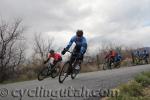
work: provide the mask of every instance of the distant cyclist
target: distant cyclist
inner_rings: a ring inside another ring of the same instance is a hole
[[[110,50],[108,54],[105,56],[105,60],[106,60],[110,68],[112,67],[112,65],[111,67],[112,63],[116,63],[121,61],[122,58],[120,54],[119,54],[114,50]]]
[[[135,52],[135,56],[138,58],[142,57],[141,56],[140,50],[138,50]]]
[[[146,61],[147,64],[148,62],[149,54],[147,50],[145,49],[142,54],[142,58]]]
[[[144,57],[149,57],[149,54],[147,50],[145,49],[142,54],[143,54]]]
[[[64,55],[69,49],[72,45],[74,42],[76,44],[73,50],[73,54],[75,54],[71,56],[72,61],[76,59],[75,58],[76,56],[78,60],[83,61],[84,54],[86,53],[87,47],[87,43],[86,39],[83,35],[83,31],[81,30],[77,30],[76,35],[72,37],[69,43],[66,47],[67,48],[64,48],[63,52],[62,50],[62,55]],[[80,62],[79,62],[80,64],[82,63]]]
[[[51,64],[53,68],[57,63],[62,61],[62,59],[61,54],[57,53],[54,53],[56,52],[52,49],[51,49],[48,54],[48,57],[46,61],[44,61],[44,65],[45,64],[52,58],[54,59],[52,63]]]
[[[116,61],[115,60],[115,58],[117,54],[117,52],[113,50],[108,51],[110,52],[105,56],[105,59],[111,59],[112,62]]]

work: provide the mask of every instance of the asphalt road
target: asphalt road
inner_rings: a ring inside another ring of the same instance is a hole
[[[76,79],[74,80],[73,80],[69,77],[65,80],[63,84],[61,84],[58,82],[58,78],[54,79],[48,78],[42,81],[40,81],[36,80],[23,82],[10,84],[4,85],[0,85],[0,100],[100,100],[100,96],[105,95],[104,93],[108,93],[111,94],[111,92],[109,93],[108,91],[113,88],[114,88],[123,83],[125,83],[134,78],[134,76],[143,71],[147,71],[150,70],[150,65],[142,65],[144,66],[140,66],[126,67],[118,69],[102,71],[87,73],[82,74],[78,75]],[[75,95],[76,97],[73,96]]]

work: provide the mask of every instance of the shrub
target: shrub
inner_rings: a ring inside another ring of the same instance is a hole
[[[147,76],[145,76],[150,74],[145,73],[143,74],[139,74],[139,75],[135,77],[135,81],[141,84],[142,86],[147,87],[149,84],[150,86],[150,78]]]
[[[142,97],[133,97],[129,95],[125,94],[124,94],[120,95],[120,96],[108,99],[109,100],[149,100],[147,99],[142,99]]]
[[[142,85],[136,82],[137,81],[133,81],[129,83],[121,86],[120,89],[121,92],[119,93],[122,94],[128,95],[133,97],[142,96],[143,94],[142,95],[143,87],[141,86]]]
[[[108,100],[150,100],[150,91],[149,93],[150,87],[149,88],[150,82],[150,72],[144,72],[135,77],[135,81],[132,81],[127,84],[123,85],[119,87],[120,93],[120,95],[119,96],[107,99]]]
[[[148,72],[143,72],[142,74],[150,78],[150,71]]]

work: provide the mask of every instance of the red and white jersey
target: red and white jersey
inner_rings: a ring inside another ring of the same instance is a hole
[[[54,53],[52,56],[49,52],[48,56],[49,60],[50,58],[54,58],[55,62],[56,61],[62,58],[61,56],[62,55],[58,53]]]

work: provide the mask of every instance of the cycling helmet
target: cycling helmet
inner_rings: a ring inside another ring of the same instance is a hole
[[[77,30],[76,34],[78,37],[82,37],[83,35],[83,31],[81,30]]]
[[[55,51],[52,49],[48,52],[51,54],[54,54]]]

